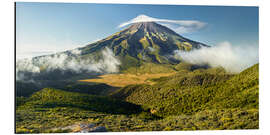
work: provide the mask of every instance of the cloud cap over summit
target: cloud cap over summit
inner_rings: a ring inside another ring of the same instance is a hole
[[[119,28],[132,24],[142,22],[149,22],[166,23],[162,25],[165,25],[170,28],[174,27],[174,29],[177,33],[181,34],[185,33],[189,33],[197,31],[203,28],[207,25],[207,23],[195,20],[178,20],[162,19],[150,17],[142,14],[126,22],[121,23],[118,27]]]

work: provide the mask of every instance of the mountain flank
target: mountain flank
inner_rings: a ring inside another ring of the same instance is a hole
[[[175,50],[180,50],[189,51],[193,49],[198,49],[202,47],[209,47],[208,45],[185,38],[181,36],[172,30],[162,25],[158,24],[154,22],[139,22],[141,23],[136,23],[123,30],[97,42],[88,45],[84,47],[80,48],[83,56],[87,56],[87,55],[99,52],[106,47],[110,48],[116,56],[118,56],[123,64],[124,65],[128,65],[131,63],[138,63],[147,62],[161,64],[170,64],[176,63],[180,62],[172,57]]]

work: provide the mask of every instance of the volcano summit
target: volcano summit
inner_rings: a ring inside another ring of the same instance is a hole
[[[110,48],[117,57],[124,63],[130,60],[135,61],[148,62],[160,64],[171,63],[178,62],[169,56],[176,50],[180,50],[189,51],[193,49],[198,49],[202,47],[209,47],[202,43],[191,40],[181,36],[172,30],[162,25],[158,24],[154,22],[138,22],[140,23],[135,23],[125,29],[97,42],[88,45],[78,49],[82,51],[82,55],[86,55],[91,54],[102,51],[106,47]]]

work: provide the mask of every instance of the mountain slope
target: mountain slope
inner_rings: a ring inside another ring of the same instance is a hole
[[[144,62],[161,63],[174,63],[178,61],[170,57],[176,49],[177,51],[178,49],[188,51],[192,49],[198,49],[202,47],[202,46],[207,47],[207,45],[197,42],[190,40],[179,35],[172,30],[166,27],[161,25],[154,22],[142,22],[140,23],[136,23],[123,30],[112,35],[104,39],[94,43],[81,48],[79,49],[82,51],[82,55],[86,56],[90,54],[94,54],[100,51],[106,47],[110,48],[116,56],[118,56],[123,64],[130,63]]]

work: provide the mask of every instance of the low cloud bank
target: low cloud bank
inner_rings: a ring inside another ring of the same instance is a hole
[[[207,64],[212,67],[223,67],[226,71],[234,73],[238,73],[255,64],[259,62],[259,57],[258,46],[254,45],[233,46],[228,42],[224,42],[209,48],[203,48],[196,50],[195,50],[188,52],[177,50],[174,52],[174,56],[178,59],[188,62],[192,64],[196,64],[200,65]]]
[[[16,80],[24,80],[25,72],[37,74],[41,72],[49,72],[54,70],[71,71],[76,73],[85,72],[109,73],[118,72],[118,67],[121,63],[120,62],[109,48],[105,48],[102,52],[102,59],[96,61],[92,59],[85,59],[79,58],[81,51],[77,49],[69,51],[68,53],[57,53],[52,55],[42,56],[37,58],[33,58],[21,59],[16,61]]]
[[[156,22],[161,23],[166,26],[172,29],[176,32],[180,34],[189,33],[197,31],[205,27],[206,25],[206,23],[200,21],[194,20],[175,20],[163,19],[155,18],[144,15],[140,15],[126,22],[121,23],[118,27],[119,28],[126,26],[130,24],[142,22]]]

